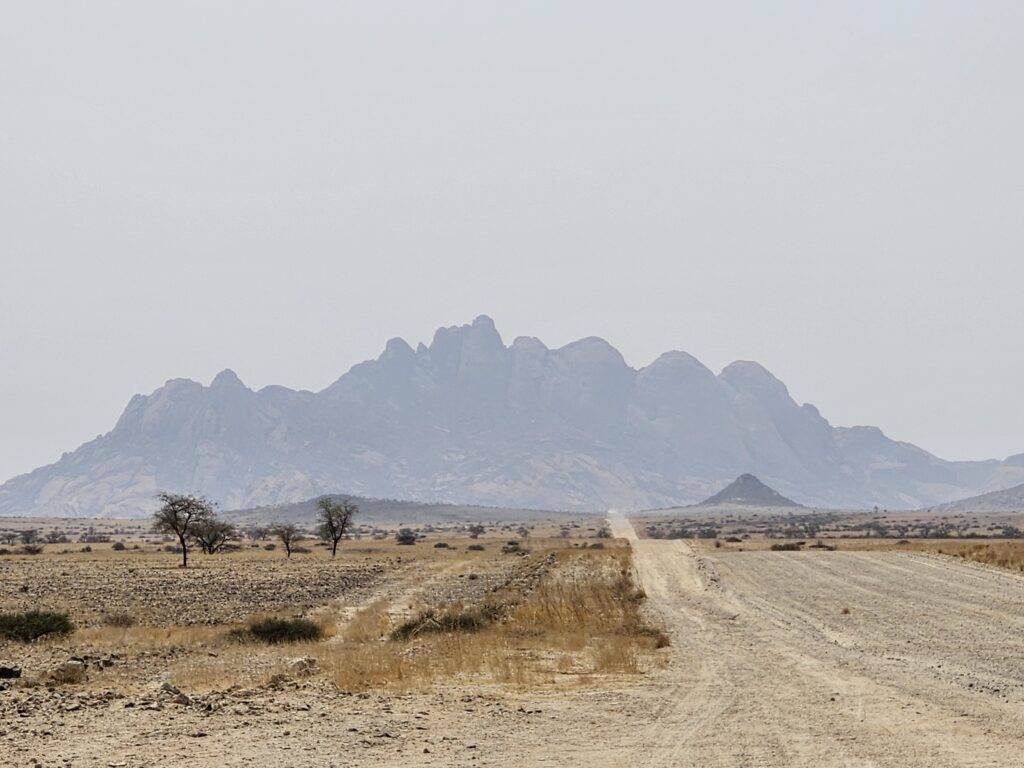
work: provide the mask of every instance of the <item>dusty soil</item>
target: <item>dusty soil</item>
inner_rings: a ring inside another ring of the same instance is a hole
[[[184,707],[150,694],[114,699],[100,691],[47,688],[0,692],[0,763],[95,766],[375,766],[379,765],[538,766],[834,766],[838,768],[1024,765],[1024,580],[1013,574],[944,557],[901,552],[696,552],[685,541],[637,540],[627,521],[612,517],[613,531],[632,542],[636,567],[653,609],[669,629],[673,642],[665,669],[589,682],[566,675],[532,688],[453,684],[428,692],[346,695],[317,680],[209,694]],[[437,589],[450,574],[443,568],[429,571],[422,586],[415,577],[388,585],[393,597],[412,600],[419,589]]]
[[[643,721],[631,759],[650,765],[751,766],[1024,766],[1024,668],[1021,639],[1024,628],[1024,580],[1015,575],[946,558],[893,552],[717,552],[697,555],[684,541],[634,540],[636,565],[653,603],[668,619],[677,641],[676,681],[666,680]],[[633,537],[629,524],[619,518],[613,522],[617,534]]]

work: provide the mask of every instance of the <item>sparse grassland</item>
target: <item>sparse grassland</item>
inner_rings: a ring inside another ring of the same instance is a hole
[[[1018,572],[1024,572],[1024,540],[1009,540],[1007,541],[944,541],[932,543],[926,550],[998,567]]]
[[[558,549],[542,561],[544,571],[534,588],[524,592],[508,589],[494,593],[481,603],[426,607],[396,625],[380,603],[371,606],[357,616],[336,642],[324,644],[315,652],[322,666],[340,689],[356,691],[380,687],[405,687],[456,676],[479,677],[486,681],[517,684],[553,683],[559,675],[585,676],[605,673],[640,673],[645,665],[657,663],[651,652],[668,644],[667,637],[642,615],[643,596],[631,578],[630,551],[626,548],[596,550]]]
[[[535,536],[512,540],[502,536],[456,538],[431,536],[410,547],[389,540],[347,542],[334,560],[323,547],[290,559],[256,545],[217,555],[197,555],[189,569],[177,568],[177,555],[154,546],[115,551],[107,541],[86,552],[47,551],[40,557],[13,556],[0,559],[0,611],[21,612],[39,607],[69,615],[79,629],[57,641],[45,638],[21,651],[0,650],[25,665],[27,685],[70,656],[112,660],[108,666],[91,668],[86,687],[138,692],[160,678],[194,691],[214,691],[236,686],[260,686],[289,677],[295,658],[314,658],[315,667],[302,670],[346,691],[427,687],[445,678],[522,685],[586,680],[601,674],[638,673],[658,662],[654,652],[668,641],[642,617],[643,596],[631,578],[630,549],[622,542]]]

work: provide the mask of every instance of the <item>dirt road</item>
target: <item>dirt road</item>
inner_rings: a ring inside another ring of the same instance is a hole
[[[755,552],[697,555],[683,541],[637,540],[627,520],[612,515],[613,533],[633,539],[638,572],[652,603],[671,628],[677,655],[660,690],[652,694],[653,719],[638,733],[628,762],[652,766],[900,766],[1024,766],[1024,580],[1010,574],[933,557],[886,553],[820,552]]]

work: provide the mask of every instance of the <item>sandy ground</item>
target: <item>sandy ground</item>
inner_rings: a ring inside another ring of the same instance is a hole
[[[17,740],[0,738],[0,765],[29,765],[32,758],[48,765],[152,766],[450,766],[833,766],[844,768],[940,766],[1024,766],[1024,578],[936,556],[891,552],[696,552],[681,540],[637,540],[627,521],[612,516],[614,532],[633,541],[636,567],[651,604],[672,634],[671,661],[665,669],[590,686],[565,684],[532,691],[458,686],[431,693],[347,696],[313,683],[246,693],[237,706],[210,716],[196,711],[83,707],[19,730]]]
[[[1024,581],[1015,575],[935,557],[887,552],[742,552],[698,556],[682,541],[634,540],[637,568],[654,606],[664,614],[676,641],[678,685],[668,682],[651,700],[658,717],[639,731],[628,760],[651,766],[903,766],[1021,766],[1024,756]],[[634,538],[627,521],[613,518],[615,534]],[[683,669],[695,678],[687,683]]]

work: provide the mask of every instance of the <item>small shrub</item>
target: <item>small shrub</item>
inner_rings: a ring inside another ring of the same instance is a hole
[[[43,545],[35,544],[26,544],[20,548],[21,554],[30,555],[37,555],[42,553],[44,549]]]
[[[80,552],[85,553],[91,553],[92,551],[92,547],[88,545],[81,547]]]
[[[403,528],[398,533],[395,538],[397,544],[402,545],[414,545],[416,542],[416,534],[411,529]]]
[[[790,542],[786,543],[780,543],[772,544],[770,548],[773,551],[801,551],[805,543],[806,542]]]
[[[734,536],[730,536],[725,538],[725,542],[730,543],[741,543],[742,541],[743,540],[738,537]]]
[[[280,618],[268,618],[252,622],[246,630],[242,631],[241,636],[269,644],[276,644],[294,642],[314,641],[322,638],[323,630],[315,623],[307,619],[301,618],[284,619]]]
[[[30,642],[46,635],[66,635],[73,631],[74,627],[67,614],[62,612],[36,611],[29,612],[0,614],[0,638],[26,642]]]
[[[8,555],[12,554],[10,550],[6,548],[0,548],[0,556]]]
[[[481,544],[472,544],[467,547],[467,551],[485,551],[485,546]]]
[[[502,610],[499,606],[487,606],[476,608],[451,608],[442,612],[430,609],[399,625],[390,635],[392,640],[405,641],[424,634],[466,632],[475,632],[485,628],[494,620],[500,617]]]
[[[276,550],[276,544],[274,543],[268,543],[263,546],[264,551],[272,551]]]
[[[449,545],[445,542],[444,541],[440,541],[434,544],[434,548],[439,549],[448,549]]]
[[[126,612],[117,612],[119,613],[108,614],[103,617],[102,622],[105,626],[124,628],[135,626],[137,622],[134,616]]]
[[[126,549],[126,545],[122,541],[118,541],[113,543],[111,547],[113,551],[123,551]]]

